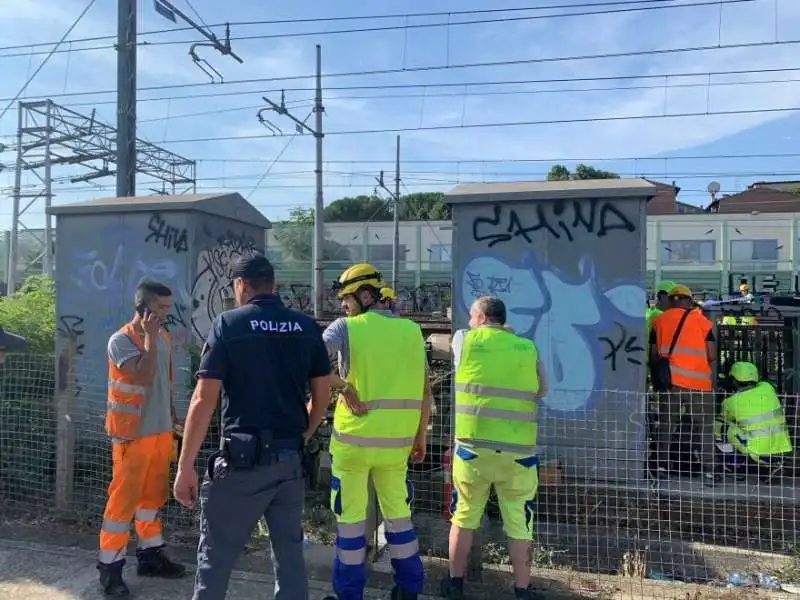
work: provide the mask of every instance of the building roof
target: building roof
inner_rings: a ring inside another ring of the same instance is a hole
[[[741,193],[720,197],[712,207],[712,212],[720,213],[739,214],[758,212],[765,213],[793,213],[800,212],[800,194],[761,186],[751,187]]]
[[[182,212],[195,211],[225,218],[267,229],[272,227],[271,222],[257,209],[238,193],[221,194],[171,195],[103,198],[76,203],[64,204],[51,207],[49,213],[55,215],[78,215],[139,212]]]
[[[643,179],[598,179],[596,180],[546,181],[460,184],[444,195],[444,201],[449,204],[487,202],[490,196],[495,201],[521,201],[563,199],[596,198],[600,197],[611,198],[636,197],[650,199],[657,194],[659,188]]]

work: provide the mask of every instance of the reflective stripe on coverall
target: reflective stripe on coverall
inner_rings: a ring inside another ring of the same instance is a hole
[[[533,524],[533,504],[538,485],[536,446],[537,440],[537,394],[539,387],[537,372],[537,352],[533,342],[498,328],[485,326],[466,332],[455,379],[455,427],[456,449],[454,453],[453,473],[454,491],[451,506],[454,526],[475,530],[479,525],[491,487],[495,488],[506,534],[512,539],[531,539]]]
[[[669,360],[672,385],[686,390],[711,391],[712,387],[711,376],[711,368],[707,356],[706,339],[711,328],[711,324],[706,317],[694,310],[690,310]],[[686,309],[672,308],[653,319],[652,327],[656,334],[657,349],[660,356],[666,357],[679,323]]]
[[[792,445],[780,401],[771,385],[767,382],[762,382],[753,387],[739,392],[725,399],[721,407],[720,417],[727,429],[727,441],[741,454],[759,462],[760,458],[784,454],[792,451]]]
[[[140,549],[156,548],[164,545],[158,512],[168,498],[169,469],[173,448],[173,437],[170,431],[137,439],[147,387],[136,383],[132,377],[114,364],[109,357],[108,394],[105,428],[112,441],[112,476],[100,534],[99,563],[109,565],[123,564],[127,551],[131,521],[134,520]],[[145,343],[129,322],[120,329],[143,352]],[[161,329],[159,333],[167,348],[171,348],[168,334]],[[170,350],[168,357],[170,383],[173,376]]]
[[[407,463],[420,421],[423,398],[426,360],[421,330],[414,321],[367,312],[346,320],[351,363],[346,379],[358,393],[369,412],[356,417],[340,402],[335,409],[333,434],[330,444],[332,477],[331,486],[331,508],[336,515],[338,524],[332,587],[340,600],[362,600],[366,581],[366,545],[367,481],[371,473],[385,523],[386,534],[396,586],[410,593],[422,593],[424,574],[410,512],[413,489],[407,478]],[[386,348],[403,360],[386,361]]]

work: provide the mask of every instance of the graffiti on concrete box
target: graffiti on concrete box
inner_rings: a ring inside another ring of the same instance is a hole
[[[192,284],[191,295],[193,302],[193,310],[191,318],[192,327],[196,341],[201,344],[205,341],[212,322],[225,309],[226,301],[233,297],[230,274],[230,264],[244,254],[256,251],[253,242],[238,238],[232,239],[222,238],[214,245],[201,251],[197,259],[197,274]]]
[[[494,204],[492,217],[475,217],[472,224],[472,237],[475,242],[487,242],[488,247],[508,242],[517,237],[521,237],[529,244],[533,242],[532,234],[545,230],[556,240],[564,238],[572,243],[576,238],[576,234],[582,230],[601,238],[613,231],[635,232],[637,228],[614,203],[604,200],[591,199],[587,201],[555,201],[551,203],[540,203],[536,204],[531,216],[522,217],[518,211]]]
[[[171,250],[174,250],[177,255],[183,252],[188,252],[188,236],[186,227],[176,227],[168,224],[167,222],[159,213],[151,215],[148,224],[148,233],[144,241],[148,243],[154,243],[159,244]]]
[[[598,280],[593,260],[589,255],[580,260],[580,273],[577,277],[567,275],[557,268],[544,264],[529,252],[520,265],[515,266],[489,255],[477,256],[464,267],[460,294],[463,307],[467,310],[476,296],[489,295],[497,296],[505,302],[508,312],[507,321],[517,334],[534,340],[548,375],[551,392],[543,401],[547,408],[562,412],[585,411],[591,407],[602,384],[603,362],[611,358],[605,345],[599,345],[597,332],[617,331],[614,338],[613,370],[620,368],[620,353],[641,365],[644,349],[635,337],[623,340],[620,347],[619,327],[625,320],[642,323],[646,293],[640,284],[619,284],[605,289]]]

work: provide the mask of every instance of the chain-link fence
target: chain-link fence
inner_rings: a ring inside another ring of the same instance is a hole
[[[535,523],[532,562],[536,585],[550,589],[565,585],[595,592],[613,589],[619,575],[643,582],[675,582],[772,588],[800,583],[798,464],[791,450],[798,444],[797,395],[776,395],[776,406],[728,401],[736,390],[702,394],[655,394],[642,391],[586,390],[596,407],[617,407],[612,411],[578,414],[560,412],[546,399],[577,391],[552,389],[540,404],[538,488],[534,503],[526,504]],[[111,467],[109,443],[102,429],[105,391],[88,372],[105,371],[105,361],[76,360],[75,347],[61,345],[59,356],[7,355],[0,369],[0,512],[9,515],[37,515],[58,508],[94,529],[100,524]],[[412,509],[422,551],[430,567],[446,564],[454,485],[466,485],[456,471],[461,458],[451,445],[453,406],[451,365],[448,360],[432,363],[434,405],[425,460],[410,467],[409,479],[414,485]],[[502,528],[501,512],[525,509],[503,496],[502,483],[490,495],[472,553],[470,574],[507,585],[510,561]],[[326,453],[330,421],[317,432],[321,452],[313,458],[307,494],[306,533],[309,543],[331,545],[336,533],[335,517],[330,508],[330,463]],[[172,498],[162,513],[171,543],[195,544],[198,514],[181,508]],[[378,510],[373,510],[370,560],[376,570],[389,563]],[[218,432],[213,424],[203,451],[204,457],[217,446]],[[769,412],[775,418],[757,428],[751,420]],[[649,595],[673,594],[659,587]],[[506,475],[502,470],[493,475],[500,482]],[[596,414],[616,414],[598,421]]]

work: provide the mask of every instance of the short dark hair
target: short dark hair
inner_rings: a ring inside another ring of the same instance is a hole
[[[238,278],[246,282],[249,287],[256,291],[264,291],[271,290],[275,282],[275,273],[274,268],[270,262],[263,254],[256,252],[247,252],[230,265],[230,274],[233,279]]]
[[[148,304],[157,297],[172,297],[172,292],[169,287],[162,283],[150,280],[144,280],[137,286],[134,298],[134,306],[138,307],[143,304]]]
[[[474,306],[486,317],[488,321],[502,325],[506,325],[507,315],[507,311],[504,302],[497,297],[485,296],[477,298],[474,302]]]

